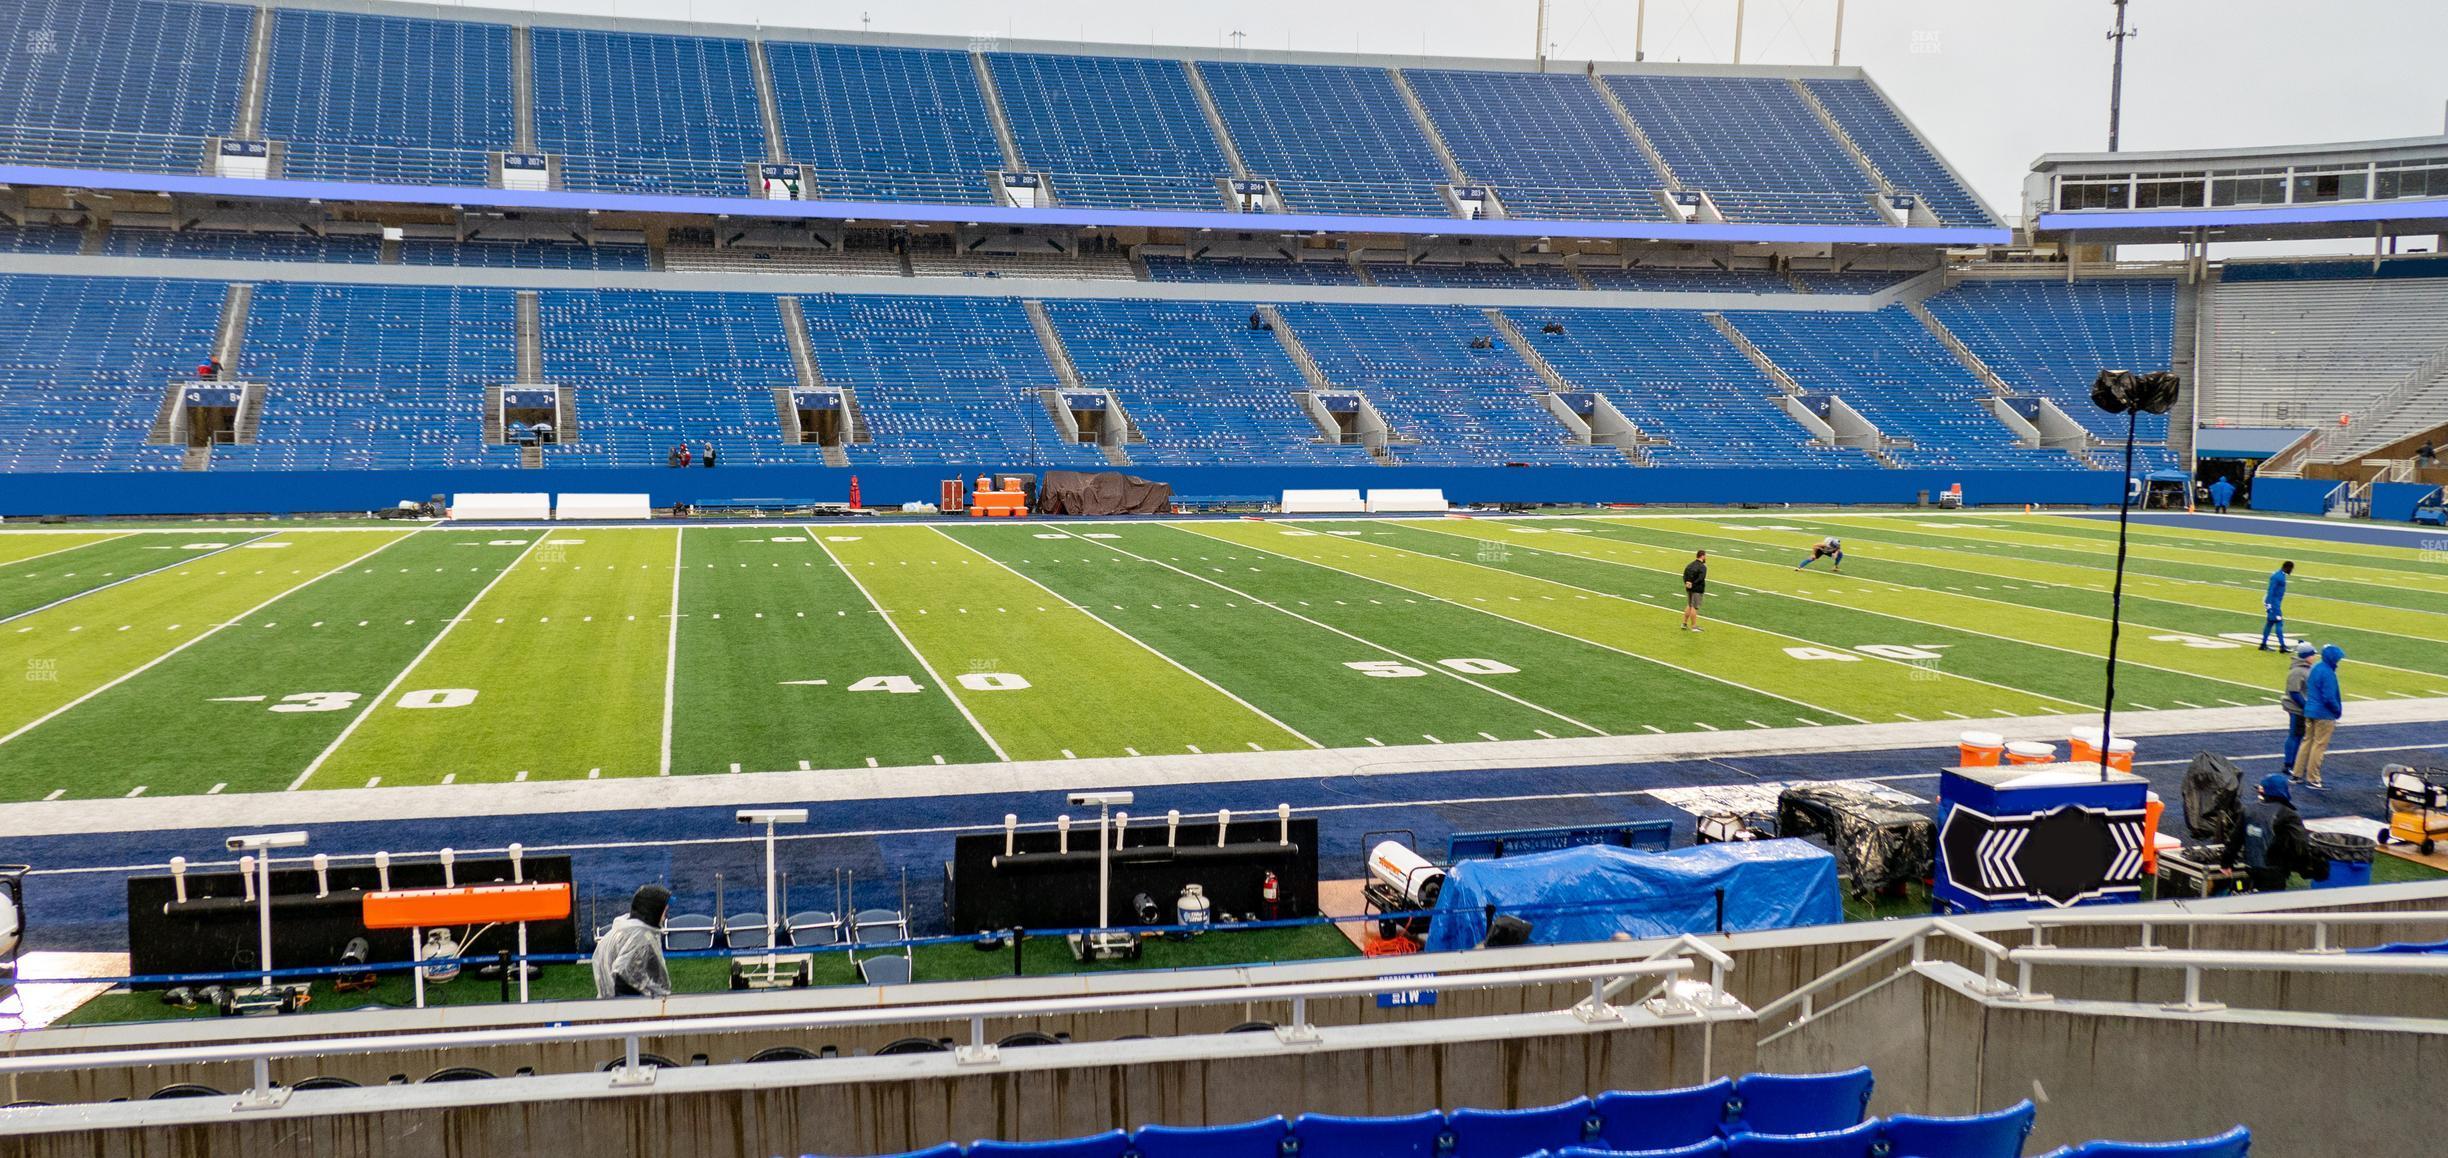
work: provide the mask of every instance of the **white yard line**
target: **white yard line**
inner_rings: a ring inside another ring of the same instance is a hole
[[[139,666],[83,694],[0,738],[0,746],[10,742],[47,722],[173,657],[321,579],[343,572],[388,548],[413,536],[413,532],[386,541],[346,563],[292,585],[251,608],[214,625]]]
[[[0,568],[14,567],[63,553],[122,540],[133,537],[133,533],[117,533],[87,542],[67,545],[50,550],[0,563]]]
[[[397,689],[494,587],[515,570],[546,537],[544,532],[536,532],[515,558],[485,584],[459,613],[449,618],[419,653],[388,682],[380,693],[367,701],[366,705],[328,746],[319,753],[287,786],[288,792],[302,789],[316,772]]]
[[[666,664],[661,717],[659,775],[671,775],[677,652],[677,644],[680,622],[680,600],[683,548],[686,528],[675,528],[673,575],[668,622]]]
[[[1081,540],[1205,583],[1264,607],[1374,649],[1417,667],[1440,674],[1552,717],[1596,735],[1607,735],[1606,730],[1473,679],[1436,664],[1413,657],[1390,647],[1306,616],[1227,584],[1119,547],[1108,541],[1081,538]]]
[[[1478,607],[1419,589],[1349,571],[1324,563],[1217,536],[1205,536],[1221,543],[1241,547],[1406,591],[1434,601],[1477,612],[1511,623],[1635,659],[1647,664],[1840,717],[1855,723],[1870,722],[1834,709],[1755,688],[1717,675],[1670,665],[1652,657],[1502,614],[1490,608]]]
[[[998,760],[1010,761],[1010,757],[949,683],[945,681],[898,625],[891,612],[885,610],[850,569],[823,544],[823,537],[814,526],[804,526],[803,530],[816,545],[853,585],[892,632],[937,688],[942,691]]]
[[[189,563],[237,549],[246,545],[275,537],[286,532],[268,532],[216,549],[182,556],[155,568],[137,572],[111,582],[76,592],[40,606],[0,617],[0,624],[14,622],[112,588]]]
[[[952,537],[939,526],[930,524],[932,530],[961,550],[976,555],[1017,578],[1071,606],[1090,619],[1290,735],[1315,748],[1325,748],[1322,744],[1217,684],[1208,678],[1110,623],[1036,580]]]

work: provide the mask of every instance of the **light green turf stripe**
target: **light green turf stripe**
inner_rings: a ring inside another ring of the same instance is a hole
[[[1071,528],[1069,534],[1006,524],[950,528],[947,534],[1098,613],[1110,624],[1171,656],[1313,739],[1330,746],[1433,742],[1427,738],[1520,740],[1603,733],[1600,729],[1499,693],[1486,681],[1330,627],[1289,607],[1268,603],[1218,577],[1134,549],[1149,535],[1176,536],[1170,529],[1142,528],[1126,543],[1121,529]],[[1373,675],[1353,662],[1386,665],[1402,675]]]
[[[2109,584],[2095,572],[2079,568],[2025,562],[2011,557],[1909,546],[1863,536],[1858,544],[1848,535],[1848,553],[1858,564],[1882,560],[1944,570],[1961,576],[1961,594],[1994,601],[2002,606],[2023,606],[2006,584],[2038,583],[2104,593]],[[2252,667],[2269,660],[2251,646],[2154,622],[2134,600],[2135,579],[2129,575],[2128,612],[2119,652],[2156,666],[2188,670],[2253,681]],[[2360,692],[2379,695],[2401,692],[2410,696],[2430,696],[2443,678],[2439,675],[2359,662]],[[1797,538],[1809,542],[1808,534],[1729,530],[1725,524],[1675,520],[1639,525],[1686,532],[1721,542],[1749,542],[1771,551],[1788,550]],[[2259,624],[2258,607],[2253,608],[2249,621],[2234,624],[2239,630]],[[2264,666],[2259,682],[2267,686],[2283,676],[2282,669],[2273,677]],[[2099,615],[2090,617],[2106,624],[2104,601]]]
[[[1199,533],[1268,550],[1401,586],[1782,698],[1802,707],[1858,720],[1922,717],[1957,706],[1958,695],[1937,695],[1933,689],[1950,685],[1921,683],[1918,670],[1892,663],[1866,664],[1860,678],[1832,682],[1783,650],[1795,641],[1725,623],[1695,634],[1679,629],[1679,610],[1647,606],[1562,584],[1281,523],[1198,525]],[[2033,698],[1956,682],[1964,690],[1983,694],[1961,698],[1962,710],[1977,715],[2034,702]],[[1786,721],[1761,721],[1768,726],[1784,726]]]
[[[930,527],[865,527],[823,543],[949,685],[915,694],[950,693],[974,715],[1014,760],[1115,756],[1305,748],[1311,744],[1025,578]],[[1027,686],[996,689],[996,673],[1019,677]],[[901,673],[923,684],[922,671]]]
[[[677,530],[580,528],[504,536],[543,535],[411,668],[403,672],[312,773],[314,787],[433,783],[452,775],[457,782],[539,779],[654,775],[658,770],[669,604]],[[474,701],[455,707],[401,706],[447,699],[417,693],[472,690]]]
[[[2305,619],[2349,627],[2411,635],[2448,642],[2448,614],[2290,594],[2286,610]],[[2129,567],[2126,578],[2127,594],[2138,594],[2259,614],[2262,583],[2225,583],[2141,573]],[[2007,536],[1983,537],[1977,532],[1962,532],[1970,542],[1963,544],[1992,562],[2011,560],[2026,566],[2056,568],[2059,573],[2106,586],[2114,582],[2114,552],[2084,552],[2082,562],[2038,556],[2043,549]],[[1947,540],[1862,519],[1828,519],[1821,522],[1849,538],[1856,534],[1898,544],[1944,549]]]
[[[2137,540],[2128,543],[2129,574],[2137,563],[2160,564],[2153,572],[2164,576],[2228,583],[2259,591],[2281,559],[2295,559],[2299,565],[2290,590],[2290,599],[2309,596],[2368,605],[2448,613],[2448,574],[2309,562],[2292,540],[2273,540],[2254,553],[2166,545]],[[1981,534],[2002,541],[2082,554],[2103,560],[2112,571],[2115,551],[2114,537],[2100,538],[2029,527],[2012,527]]]
[[[1959,663],[1948,664],[1955,673],[2058,700],[2067,707],[2090,705],[2036,688],[2026,681],[2067,682],[2096,695],[2106,643],[2106,625],[2083,616],[2042,609],[2011,606],[1894,582],[1795,570],[1791,566],[1744,559],[1721,550],[1711,556],[1711,582],[1825,608],[1817,614],[1832,618],[1867,612],[1893,617],[1885,643],[1911,643],[1915,626],[1928,623],[1973,636],[1972,643],[1988,640],[1989,665],[1967,674]],[[1535,540],[1535,549],[1605,562],[1672,581],[1691,556],[1690,548],[1633,539],[1631,529],[1612,523],[1586,535],[1561,535]],[[2137,698],[2136,706],[2220,706],[2221,698],[2262,695],[2266,665],[2256,665],[2250,682],[2192,670],[2131,664],[2156,672],[2151,681],[2128,681],[2119,691]],[[1484,541],[1507,541],[1508,528],[1477,521],[1447,520],[1421,528]],[[1838,648],[1866,641],[1829,632]]]
[[[0,735],[10,735],[32,722],[213,631],[239,614],[396,538],[402,533],[369,532],[262,538],[241,547],[197,558],[0,626],[0,677],[11,691],[0,699]]]
[[[813,539],[842,531],[796,527],[699,527],[685,531],[673,773],[726,772],[735,764],[749,771],[831,768],[992,761],[996,756],[948,699],[935,694],[856,694],[848,689],[869,676],[909,672],[911,656],[872,606]]]
[[[12,566],[50,555],[59,554],[87,545],[127,537],[123,535],[101,533],[51,534],[0,534],[0,566]]]
[[[2429,550],[2418,545],[2396,546],[2200,528],[2153,522],[2133,524],[2132,534],[2167,541],[2186,541],[2252,552],[2276,541],[2295,544],[2310,557],[2329,557],[2341,562],[2360,559],[2372,564],[2419,564]],[[2113,521],[2050,514],[2025,516],[2032,525],[2074,530],[2092,529],[2113,539],[2116,529]]]

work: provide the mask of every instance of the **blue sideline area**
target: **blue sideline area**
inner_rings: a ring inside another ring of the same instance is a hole
[[[771,467],[674,470],[658,467],[527,470],[377,470],[19,474],[0,490],[0,518],[60,515],[280,514],[367,511],[463,492],[646,493],[657,509],[682,501],[701,506],[753,499],[769,502],[844,502],[852,477],[859,480],[864,504],[881,507],[940,498],[940,481],[1010,468],[991,461],[918,467]],[[1168,467],[1134,465],[1123,472],[1172,485],[1177,500],[1274,500],[1283,490],[1441,488],[1450,502],[1485,504],[1767,504],[1910,505],[1961,483],[1967,505],[2108,505],[2118,501],[2118,478],[2112,471],[1945,469],[1879,470],[1689,468]]]
[[[1161,817],[1168,808],[1203,814],[1224,806],[1239,815],[1271,814],[1279,802],[1317,811],[1323,878],[1359,877],[1368,835],[1393,828],[1413,831],[1426,855],[1441,857],[1456,832],[1654,821],[1670,821],[1676,847],[1693,843],[1694,816],[1649,794],[1655,790],[1807,779],[1883,778],[1888,787],[1928,799],[1935,796],[1938,769],[1956,762],[1952,747],[1566,767],[1522,768],[1140,787],[1133,815]],[[714,913],[714,874],[731,883],[732,912],[762,905],[763,845],[725,806],[307,824],[312,850],[342,857],[454,847],[466,855],[520,841],[532,855],[567,852],[580,888],[580,920],[594,908],[607,923],[639,884],[661,880],[675,891],[674,912]],[[991,793],[810,803],[808,824],[780,841],[780,868],[792,877],[795,902],[829,890],[833,869],[855,873],[861,902],[899,904],[901,872],[908,872],[912,930],[926,934],[946,931],[942,867],[957,832],[998,831],[1006,813],[1042,823],[1065,809],[1058,793]],[[37,866],[26,890],[30,950],[116,951],[124,948],[127,872],[184,855],[199,872],[222,860],[225,830],[216,828],[13,838],[0,842],[6,860]],[[2341,727],[2326,769],[2333,791],[2302,793],[2298,802],[2306,818],[2374,815],[2379,808],[2378,773],[2385,763],[2448,764],[2448,742],[2436,724],[2356,725]],[[2172,806],[2165,829],[2179,831],[2180,780],[2191,755],[2206,748],[2236,758],[2250,780],[2278,768],[2285,730],[2274,709],[2269,730],[2144,738],[2137,769]]]

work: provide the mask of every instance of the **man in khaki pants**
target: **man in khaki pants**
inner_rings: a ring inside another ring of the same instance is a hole
[[[2332,643],[2321,650],[2321,663],[2315,664],[2306,679],[2304,695],[2305,740],[2296,762],[2296,773],[2311,790],[2325,791],[2321,769],[2342,713],[2343,699],[2337,671],[2345,656],[2343,648]]]

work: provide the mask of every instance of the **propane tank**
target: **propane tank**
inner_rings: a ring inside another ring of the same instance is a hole
[[[446,928],[427,931],[425,942],[418,955],[420,960],[445,960],[450,963],[422,967],[427,982],[436,984],[452,982],[459,976],[461,967],[455,960],[461,952],[461,947]]]
[[[1177,901],[1177,923],[1186,928],[1194,935],[1202,933],[1211,925],[1212,906],[1200,885],[1193,883],[1186,886]]]
[[[1398,841],[1387,840],[1379,843],[1370,852],[1368,867],[1372,877],[1420,908],[1432,908],[1441,889],[1446,872]]]
[[[1264,876],[1261,893],[1262,901],[1260,913],[1261,919],[1270,921],[1279,919],[1281,911],[1279,879],[1274,871],[1267,871]]]

